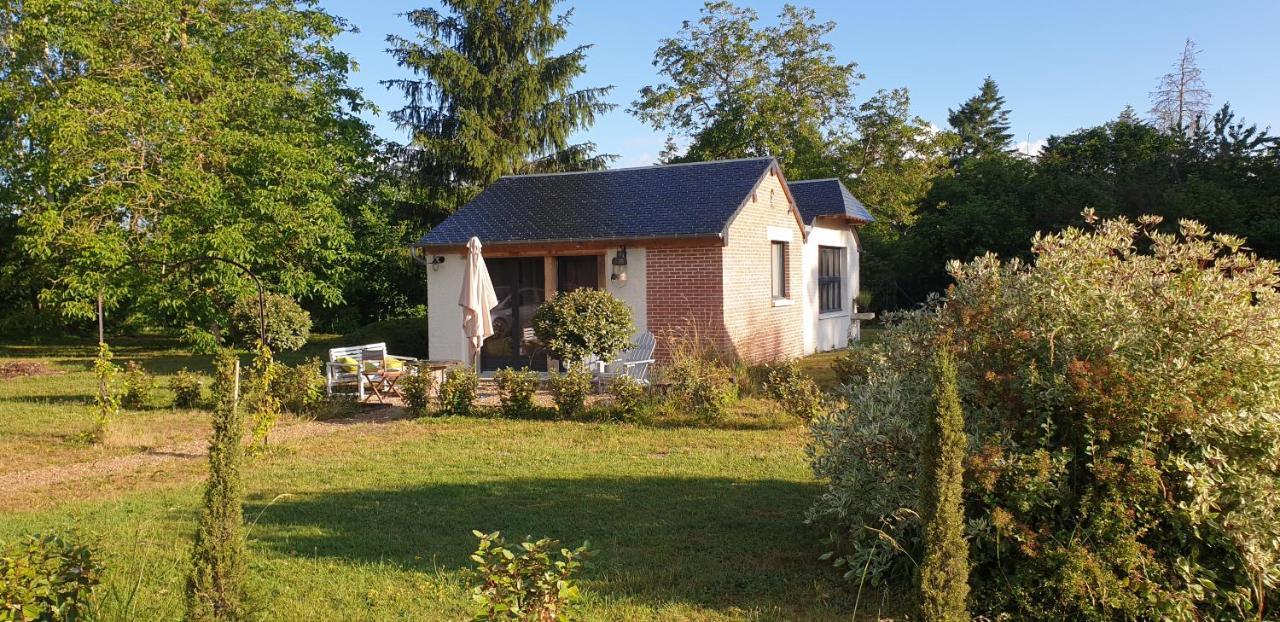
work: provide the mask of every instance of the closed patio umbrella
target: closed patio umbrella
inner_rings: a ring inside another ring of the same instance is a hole
[[[480,240],[476,237],[472,237],[467,244],[468,252],[459,305],[463,308],[463,331],[468,340],[470,362],[478,370],[480,351],[484,340],[494,334],[491,311],[498,303],[481,251],[482,247]]]

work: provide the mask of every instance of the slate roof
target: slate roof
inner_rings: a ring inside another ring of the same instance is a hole
[[[464,244],[474,235],[484,243],[566,241],[694,237],[720,234],[769,168],[776,163],[772,158],[745,159],[619,169],[592,172],[504,176],[419,240],[417,246],[451,246]]]
[[[868,223],[874,220],[863,204],[850,193],[839,180],[835,179],[813,180],[788,182],[788,186],[806,223],[811,225],[817,216],[846,216],[855,220]]]

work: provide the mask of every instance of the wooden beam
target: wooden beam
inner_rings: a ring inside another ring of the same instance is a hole
[[[549,299],[555,295],[557,291],[557,266],[555,256],[544,256],[544,299]]]
[[[606,286],[608,281],[608,277],[606,274],[606,254],[602,253],[598,257],[597,261],[598,283],[598,289],[602,291],[606,290]]]

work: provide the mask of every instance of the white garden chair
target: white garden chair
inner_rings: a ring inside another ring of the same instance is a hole
[[[637,336],[632,348],[623,351],[618,358],[608,361],[604,361],[597,359],[588,359],[586,363],[593,373],[595,382],[603,387],[609,381],[620,376],[628,376],[640,383],[645,385],[649,384],[648,371],[651,364],[655,362],[654,353],[656,346],[656,339],[652,333],[646,331]]]

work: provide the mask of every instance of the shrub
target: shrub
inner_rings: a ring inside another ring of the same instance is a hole
[[[461,366],[449,368],[439,388],[437,397],[440,411],[443,415],[468,416],[473,412],[478,389],[479,380],[478,375],[473,369]]]
[[[962,408],[958,392],[955,356],[949,349],[950,343],[942,342],[935,355],[935,385],[934,394],[935,414],[928,420],[921,481],[921,514],[924,524],[924,555],[920,572],[920,617],[923,622],[965,622],[971,619],[967,612],[968,578],[968,546],[964,536],[963,463],[967,449]]]
[[[569,292],[559,294],[542,304],[534,313],[532,323],[537,338],[544,348],[556,358],[574,366],[592,355],[601,359],[611,359],[628,346],[630,336],[634,329],[630,310],[625,303],[605,291],[582,288]]]
[[[118,368],[112,361],[112,352],[105,342],[99,344],[98,354],[93,365],[97,387],[92,408],[93,428],[81,434],[82,440],[98,444],[104,440],[110,423],[119,415],[121,400],[120,389],[117,385]]]
[[[203,390],[200,375],[183,368],[174,374],[169,381],[169,388],[174,394],[174,406],[180,408],[197,408],[203,398]]]
[[[249,447],[249,452],[256,452],[265,448],[270,434],[277,424],[281,410],[281,402],[277,394],[277,381],[282,369],[282,365],[274,361],[271,350],[264,344],[259,343],[249,374],[247,385],[247,396],[246,405],[251,414],[252,430],[252,437]]]
[[[808,516],[830,528],[830,557],[853,576],[901,590],[910,585],[910,559],[921,559],[923,532],[911,512],[923,509],[918,484],[933,381],[929,357],[939,335],[954,335],[958,391],[972,445],[965,464],[964,499],[974,616],[1014,619],[1255,619],[1280,605],[1280,423],[1280,265],[1241,250],[1242,239],[1210,235],[1197,223],[1183,221],[1177,233],[1161,233],[1154,218],[1134,223],[1121,219],[1035,238],[1031,264],[986,257],[948,267],[956,283],[925,309],[896,317],[878,345],[867,347],[869,379],[847,389],[848,410],[814,421],[811,454],[815,473],[830,483]]]
[[[536,410],[533,399],[539,384],[538,372],[530,370],[517,370],[509,367],[498,370],[494,375],[494,379],[498,392],[503,415],[507,417],[518,418],[531,416]]]
[[[801,372],[793,360],[771,367],[767,375],[767,384],[770,396],[777,401],[786,413],[807,421],[814,419],[824,412],[824,396],[814,380]]]
[[[234,393],[239,373],[239,361],[232,352],[223,349],[215,358],[215,378],[212,388],[214,407],[212,436],[209,448],[209,474],[192,550],[192,565],[186,588],[187,620],[204,621],[239,620],[247,617],[247,607],[244,587],[247,569],[245,533],[243,519],[244,488],[241,478],[243,419]]]
[[[149,373],[136,361],[128,361],[125,365],[125,370],[122,376],[123,386],[121,397],[121,405],[126,408],[137,409],[144,407],[150,396],[155,384],[155,377]]]
[[[310,315],[291,298],[280,294],[268,293],[265,298],[266,306],[266,335],[267,345],[277,351],[292,351],[302,347],[310,337],[311,323]],[[259,300],[256,293],[238,299],[230,308],[230,321],[231,335],[237,344],[249,347],[255,346],[260,339],[259,314]]]
[[[271,390],[283,410],[295,415],[313,415],[325,397],[325,378],[322,372],[325,364],[318,358],[313,357],[297,365],[291,366],[279,362],[275,381],[271,386]]]
[[[400,379],[399,386],[405,404],[412,416],[417,417],[424,417],[430,414],[431,394],[434,389],[435,379],[430,371],[418,366]]]
[[[564,418],[573,418],[582,416],[585,411],[585,405],[586,397],[590,394],[592,386],[592,374],[583,367],[573,367],[563,373],[554,373],[550,375],[549,383],[555,405],[560,416]]]
[[[608,389],[613,398],[613,404],[619,418],[628,422],[634,422],[640,419],[646,408],[646,386],[630,376],[623,375],[614,378],[610,381]]]
[[[99,583],[103,569],[102,564],[90,548],[70,543],[55,535],[45,534],[26,537],[5,547],[0,553],[0,621],[44,620],[70,622],[87,619],[90,615],[93,592]]]
[[[704,422],[714,422],[723,418],[728,408],[737,397],[737,386],[727,367],[717,361],[696,357],[683,357],[675,361],[664,373],[670,385],[668,395],[675,405]]]
[[[573,607],[581,597],[575,579],[589,553],[587,542],[573,551],[562,547],[558,541],[545,538],[535,541],[529,536],[516,548],[507,544],[498,532],[487,534],[473,530],[474,535],[480,540],[478,548],[472,556],[481,584],[474,587],[472,593],[477,606],[475,621],[528,621],[547,622],[575,619]]]

